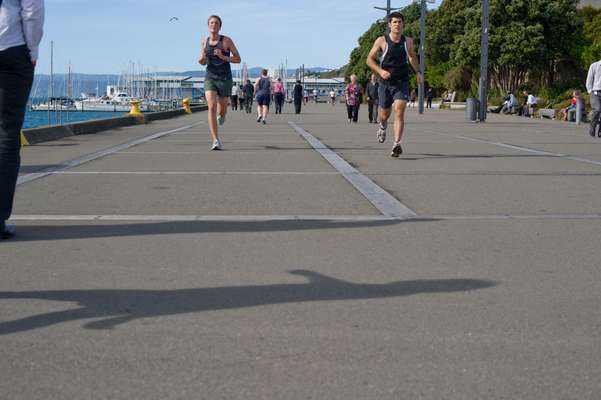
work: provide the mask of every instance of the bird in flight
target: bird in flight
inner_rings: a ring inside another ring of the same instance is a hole
[[[170,22],[175,21],[179,21],[179,18],[174,16],[175,17],[171,17],[169,21]]]

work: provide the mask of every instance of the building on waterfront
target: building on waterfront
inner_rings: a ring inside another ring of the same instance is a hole
[[[126,85],[112,86],[107,86],[107,95],[111,96],[120,91],[129,93],[133,97],[138,98],[161,99],[176,99],[201,97],[204,93],[204,77],[178,76],[142,76],[131,78]],[[303,82],[305,89],[312,91],[317,88],[321,96],[329,93],[332,89],[341,94],[344,90],[345,86],[345,82],[343,77],[335,78],[325,78],[305,77]],[[297,79],[292,77],[284,80],[287,93],[292,93],[292,89]],[[237,84],[241,84],[241,78],[235,77],[233,81]]]

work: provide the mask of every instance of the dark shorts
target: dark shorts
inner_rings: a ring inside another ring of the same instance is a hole
[[[206,78],[204,84],[205,92],[210,91],[216,92],[218,96],[222,98],[225,97],[230,97],[232,92],[233,82],[231,79],[225,80],[221,80]]]
[[[385,81],[380,81],[378,88],[378,101],[380,107],[386,109],[390,108],[394,102],[398,100],[407,101],[409,98],[409,82],[406,80],[402,80],[391,84],[391,82]]]
[[[270,105],[270,101],[271,99],[270,94],[260,94],[258,95],[257,95],[256,99],[259,106],[268,106]]]

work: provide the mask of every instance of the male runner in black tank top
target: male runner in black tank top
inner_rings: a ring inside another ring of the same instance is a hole
[[[225,117],[227,110],[227,104],[231,94],[233,84],[230,63],[240,63],[241,59],[239,54],[232,40],[228,37],[219,34],[222,23],[220,17],[213,15],[208,18],[208,28],[210,36],[203,41],[199,63],[202,65],[207,65],[207,72],[204,85],[206,98],[208,107],[208,119],[209,127],[212,138],[212,145],[211,150],[221,150],[221,143],[219,139],[217,124],[222,125],[225,121]]]
[[[380,108],[380,127],[377,135],[380,143],[385,142],[387,123],[394,105],[395,114],[394,131],[395,140],[392,151],[391,156],[398,157],[402,152],[401,142],[404,126],[404,114],[409,96],[409,62],[417,74],[417,79],[420,83],[423,78],[419,72],[418,61],[413,49],[413,39],[403,35],[404,19],[402,13],[394,12],[388,16],[388,25],[391,32],[386,36],[379,37],[375,42],[367,58],[367,64],[379,77],[378,99]],[[376,60],[379,52],[382,54],[380,64]]]

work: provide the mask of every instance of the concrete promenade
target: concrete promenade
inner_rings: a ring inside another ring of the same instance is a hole
[[[255,123],[255,115],[230,110],[221,132],[225,151],[211,152],[205,112],[91,135],[77,136],[25,148],[13,219],[19,237],[0,243],[0,399],[476,399],[599,399],[601,384],[601,139],[588,137],[587,126],[491,114],[486,124],[465,123],[464,112],[433,110],[420,117],[414,109],[408,109],[404,153],[399,160],[389,157],[392,129],[385,144],[376,143],[376,125],[367,123],[367,107],[361,108],[359,124],[347,124],[344,105],[310,104],[297,116],[288,104],[283,115],[270,114],[267,126]]]

